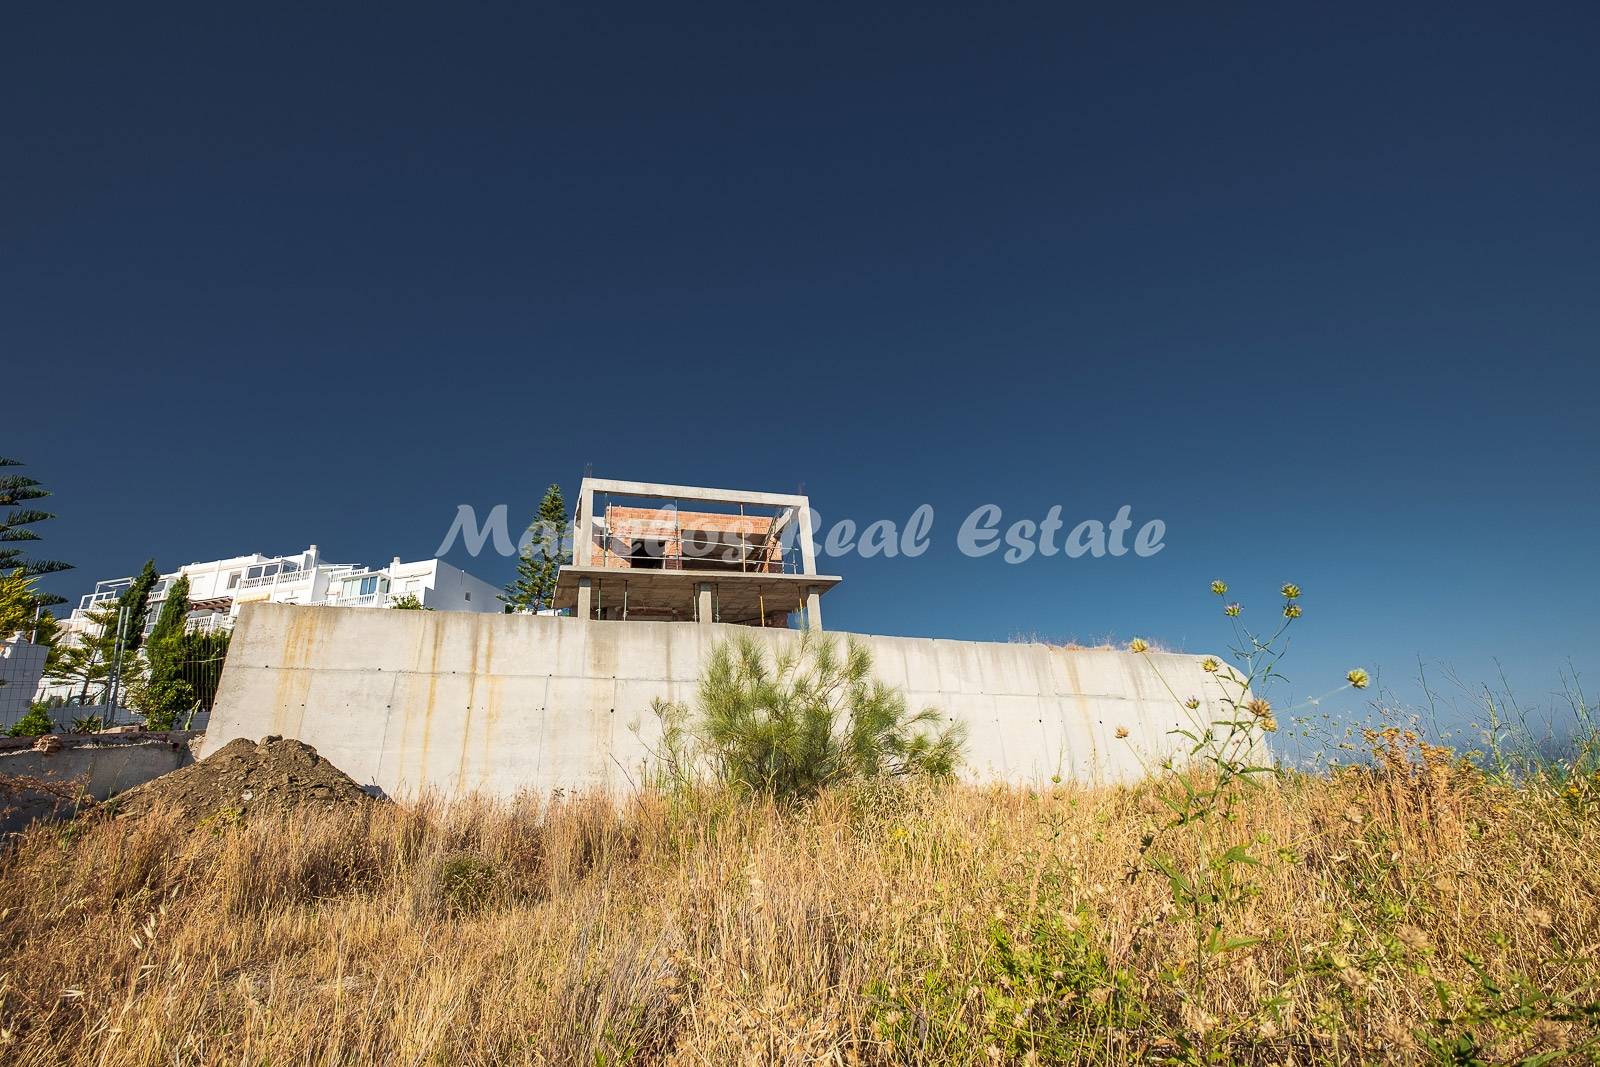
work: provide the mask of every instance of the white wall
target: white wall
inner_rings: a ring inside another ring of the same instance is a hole
[[[33,644],[21,633],[0,638],[0,682],[4,683],[0,688],[0,728],[8,728],[26,713],[36,694],[49,650],[47,646]]]
[[[476,789],[506,796],[524,789],[625,789],[637,779],[647,750],[628,724],[639,722],[647,739],[653,737],[652,698],[692,701],[702,665],[717,641],[743,634],[777,645],[800,639],[799,631],[663,622],[609,622],[519,615],[378,611],[249,605],[239,622],[204,747],[207,754],[234,738],[280,734],[305,740],[356,780],[402,796],[435,789],[451,795]],[[879,678],[907,690],[914,705],[931,705],[969,725],[968,776],[1038,784],[1054,775],[1084,781],[1132,780],[1175,746],[1169,731],[1191,719],[1167,688],[1205,702],[1197,715],[1215,718],[1225,711],[1215,679],[1200,669],[1200,656],[1057,649],[1048,646],[860,636],[872,651]]]
[[[439,611],[501,612],[504,606],[497,596],[503,591],[441,560],[431,560],[434,565],[433,583],[423,604]]]

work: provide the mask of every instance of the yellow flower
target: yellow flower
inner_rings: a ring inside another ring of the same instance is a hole
[[[1136,653],[1143,653],[1149,651],[1149,645],[1143,638],[1135,638],[1128,644],[1129,651]]]
[[[1228,604],[1225,608],[1225,614],[1229,617],[1238,617],[1241,613],[1242,609],[1240,604],[1236,602]]]
[[[1291,583],[1285,583],[1281,588],[1282,595],[1287,599],[1293,600],[1301,596],[1301,590],[1298,585]]]
[[[1126,727],[1118,726],[1115,731],[1115,736],[1119,739],[1123,739],[1129,737],[1129,731]]]
[[[1211,584],[1211,590],[1215,595],[1222,596],[1226,594],[1228,590],[1227,582],[1220,580],[1214,580]]]
[[[1290,603],[1284,607],[1284,614],[1286,618],[1293,619],[1300,617],[1302,614],[1302,610],[1298,604]]]
[[[1269,718],[1271,714],[1271,705],[1267,700],[1260,698],[1255,698],[1246,705],[1246,709],[1254,716],[1262,719]]]
[[[1208,673],[1215,673],[1220,670],[1221,663],[1213,657],[1206,657],[1201,664],[1201,668]]]
[[[1367,671],[1361,668],[1355,668],[1348,672],[1346,677],[1349,684],[1356,689],[1364,689],[1369,685],[1370,678]]]
[[[1261,724],[1264,731],[1268,733],[1275,733],[1278,729],[1278,724],[1275,718],[1269,715],[1262,720]]]
[[[1183,703],[1185,707],[1190,710],[1196,710],[1200,707],[1200,702],[1198,698],[1192,696]]]

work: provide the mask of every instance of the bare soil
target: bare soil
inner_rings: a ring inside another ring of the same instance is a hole
[[[177,807],[192,819],[200,819],[223,813],[242,815],[266,811],[287,811],[303,805],[335,807],[358,806],[373,800],[360,785],[301,741],[268,735],[259,742],[238,738],[203,760],[140,785],[116,798],[111,805],[119,818],[137,816],[158,807]]]

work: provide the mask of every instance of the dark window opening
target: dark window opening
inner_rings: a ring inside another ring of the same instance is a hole
[[[631,567],[635,569],[662,569],[664,565],[665,546],[663,540],[647,538],[633,540],[630,545],[629,560]]]

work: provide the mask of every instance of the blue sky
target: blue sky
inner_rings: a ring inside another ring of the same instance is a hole
[[[1112,13],[1054,5],[977,9],[491,6],[365,9],[37,8],[12,14],[0,64],[7,114],[0,338],[7,403],[1,447],[55,489],[47,550],[79,566],[47,584],[68,596],[155,555],[163,566],[252,550],[287,552],[316,541],[330,559],[375,561],[431,555],[461,502],[530,514],[544,484],[599,475],[809,493],[828,518],[903,518],[922,502],[936,508],[933,548],[919,560],[841,560],[830,628],[986,639],[1144,634],[1190,650],[1219,648],[1227,633],[1207,583],[1225,576],[1251,612],[1272,613],[1281,581],[1304,586],[1306,614],[1287,665],[1297,692],[1322,692],[1358,663],[1412,700],[1418,660],[1474,681],[1506,675],[1524,700],[1544,701],[1564,668],[1600,669],[1595,543],[1600,465],[1600,196],[1600,19],[1592,5],[1465,5],[1420,9],[1253,6]],[[1151,559],[966,559],[954,549],[961,518],[986,502],[1013,518],[1110,519],[1121,505],[1167,522],[1166,549]],[[456,561],[498,583],[512,567],[497,557]]]

